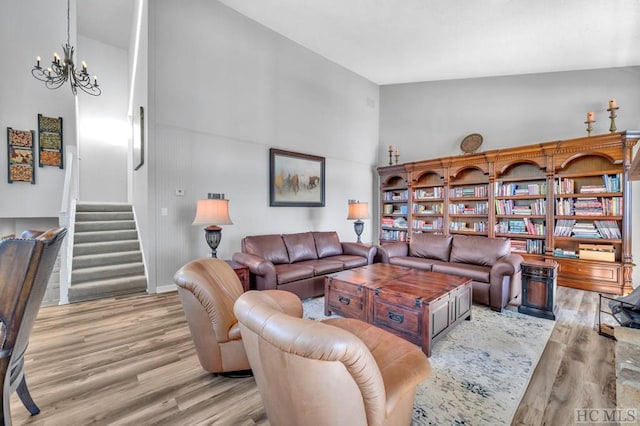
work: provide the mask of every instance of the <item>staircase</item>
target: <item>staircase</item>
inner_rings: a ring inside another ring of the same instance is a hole
[[[72,275],[69,290],[69,302],[147,291],[147,282],[134,217],[131,205],[116,203],[84,203],[78,202],[76,206]]]

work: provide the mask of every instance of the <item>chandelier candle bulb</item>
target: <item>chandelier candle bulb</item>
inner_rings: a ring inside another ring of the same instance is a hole
[[[87,72],[87,65],[85,61],[82,61],[82,66],[84,74],[85,73]]]
[[[40,63],[41,59],[39,55],[38,57],[37,55],[36,60],[37,61],[36,66],[38,68],[40,68]]]
[[[594,112],[588,112],[587,115],[587,121],[592,122],[594,121]]]
[[[615,99],[613,99],[613,98],[609,100],[609,108],[612,109],[616,108],[617,107],[617,103]]]

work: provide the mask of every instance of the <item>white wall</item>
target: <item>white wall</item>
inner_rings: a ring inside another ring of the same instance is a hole
[[[172,276],[181,265],[192,259],[210,255],[201,227],[191,227],[197,201],[209,192],[225,193],[230,202],[230,212],[234,225],[225,226],[218,256],[226,259],[240,249],[240,239],[246,235],[335,229],[343,240],[355,241],[353,223],[346,220],[348,198],[370,201],[373,195],[373,167],[377,162],[378,118],[378,86],[336,65],[244,17],[217,2],[195,0],[185,4],[167,0],[159,0],[149,4],[149,205],[153,234],[147,242],[156,249],[150,256],[151,282],[161,286],[173,283]],[[323,156],[326,160],[326,206],[322,208],[269,208],[268,189],[269,147]],[[371,227],[367,223],[363,239],[372,242]],[[175,189],[185,189],[185,197],[176,197]],[[163,208],[167,208],[167,216],[160,215]]]
[[[12,229],[17,225],[13,218],[57,218],[61,205],[63,181],[65,171],[56,167],[37,167],[37,148],[34,161],[36,184],[17,182],[9,184],[7,180],[7,170],[6,127],[22,130],[35,130],[37,139],[37,113],[53,117],[63,116],[63,146],[76,145],[75,100],[68,85],[52,91],[44,87],[44,83],[33,78],[30,73],[37,55],[41,56],[41,64],[48,66],[55,50],[62,56],[62,45],[66,40],[67,23],[66,18],[66,0],[41,1],[33,0],[16,1],[0,0],[0,48],[4,58],[0,81],[0,127],[1,131],[0,166],[0,221]],[[72,3],[72,21],[75,15],[74,1]],[[71,39],[73,44],[75,35],[72,27]]]
[[[135,16],[132,22],[133,27],[131,32],[132,36],[129,51],[129,72],[131,84],[129,98],[131,114],[137,113],[141,105],[145,110],[145,146],[149,143],[149,125],[148,93],[148,1],[136,0]],[[149,251],[154,247],[154,224],[150,219],[148,205],[148,201],[150,197],[148,190],[149,167],[148,154],[148,149],[144,148],[144,165],[134,172],[133,167],[132,148],[128,159],[129,193],[129,200],[133,203],[142,247],[141,247],[147,268],[149,274]],[[141,13],[139,34],[140,33],[138,49],[136,51],[136,43],[138,20],[138,13]]]
[[[444,156],[462,154],[458,146],[465,135],[477,132],[485,136],[481,150],[487,150],[586,136],[586,112],[595,111],[594,134],[608,133],[610,123],[607,110],[609,98],[615,98],[620,107],[616,124],[617,130],[640,129],[640,67],[608,69],[434,82],[383,86],[380,90],[380,139],[379,152],[383,161],[389,144],[399,147],[402,163]],[[636,262],[640,261],[640,216],[634,213],[632,228],[637,230],[631,244]],[[634,183],[632,187],[634,208],[640,205],[640,183]],[[640,267],[634,269],[634,283],[640,283]]]
[[[86,61],[90,75],[97,75],[102,94],[96,97],[79,92],[78,98],[79,106],[78,118],[79,138],[79,171],[80,175],[79,200],[84,201],[117,202],[127,202],[127,165],[129,141],[132,134],[132,127],[127,117],[129,93],[128,88],[128,68],[129,60],[128,51],[79,35],[76,62]]]

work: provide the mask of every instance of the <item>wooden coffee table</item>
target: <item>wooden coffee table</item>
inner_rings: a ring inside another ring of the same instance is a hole
[[[357,318],[387,330],[420,346],[426,355],[430,357],[432,344],[436,342],[462,320],[471,318],[472,295],[472,284],[469,278],[384,264],[375,264],[329,275],[325,278],[325,314],[335,313],[350,318]]]

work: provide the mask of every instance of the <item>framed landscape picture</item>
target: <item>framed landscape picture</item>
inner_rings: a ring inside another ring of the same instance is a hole
[[[270,207],[286,207],[290,206],[297,207],[325,207],[325,157],[298,153],[270,148],[270,177],[269,181]]]

